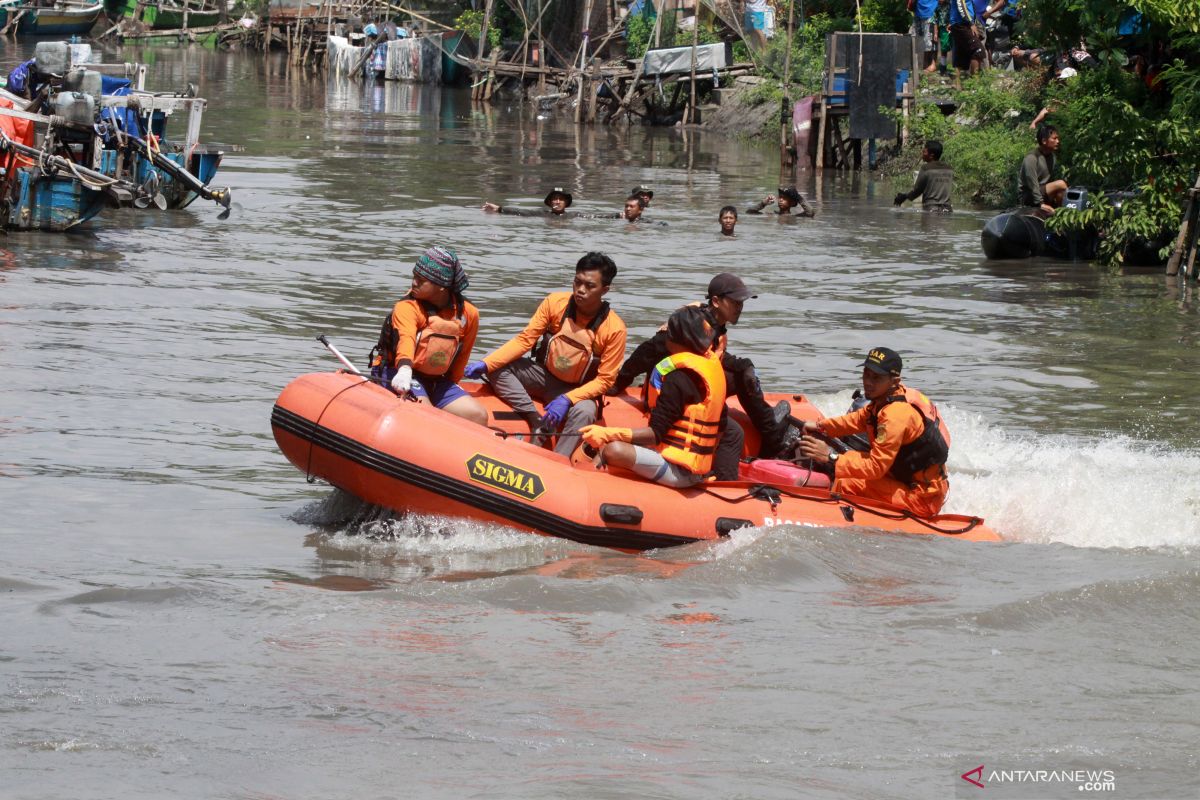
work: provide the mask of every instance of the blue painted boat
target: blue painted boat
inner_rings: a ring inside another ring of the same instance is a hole
[[[76,178],[60,173],[50,177],[36,167],[20,167],[15,172],[15,186],[12,199],[3,202],[3,223],[7,230],[38,230],[56,232],[68,230],[96,216],[104,207],[106,200],[104,192],[86,186]]]
[[[63,36],[86,35],[94,26],[104,11],[103,0],[35,0],[35,2],[18,2],[6,7],[9,15],[20,16],[17,26],[17,37]]]

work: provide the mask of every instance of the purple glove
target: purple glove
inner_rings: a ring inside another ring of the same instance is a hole
[[[464,377],[477,380],[482,378],[487,372],[487,368],[484,361],[473,361],[466,366],[464,372]]]
[[[564,395],[560,395],[548,403],[545,407],[545,413],[541,419],[541,423],[545,426],[554,430],[558,430],[561,426],[566,415],[572,406],[572,402]]]

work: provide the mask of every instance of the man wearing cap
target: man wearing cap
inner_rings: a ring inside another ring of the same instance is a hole
[[[644,185],[640,185],[631,190],[631,196],[636,196],[641,202],[642,207],[645,208],[649,206],[654,196],[654,192]]]
[[[908,193],[898,193],[894,199],[894,206],[899,207],[903,202],[921,197],[923,210],[932,212],[947,213],[952,212],[951,199],[953,184],[953,168],[940,160],[943,148],[940,141],[930,140],[925,143],[922,152],[923,164],[918,172],[914,186]]]
[[[726,376],[727,393],[737,395],[743,409],[760,436],[760,457],[773,458],[782,451],[797,432],[787,424],[791,406],[785,401],[773,407],[766,402],[754,365],[749,359],[733,356],[727,352],[727,326],[737,324],[745,300],[756,297],[739,277],[731,273],[721,273],[710,281],[705,302],[692,304],[704,311],[713,329],[713,350],[720,360]],[[615,396],[624,391],[638,375],[649,373],[668,353],[665,325],[652,337],[639,345],[621,368],[608,395]],[[730,420],[730,427],[737,427],[737,422]]]
[[[719,480],[737,480],[742,437],[726,437],[725,381],[724,372],[716,355],[711,350],[713,332],[705,312],[698,306],[685,306],[672,314],[666,325],[667,356],[656,365],[648,387],[649,425],[638,428],[613,428],[590,424],[580,431],[585,442],[598,450],[597,464],[608,464],[625,468],[644,478],[675,488],[685,488],[699,483],[711,474]]]
[[[815,217],[815,213],[805,201],[797,189],[793,186],[779,188],[778,196],[768,195],[759,203],[746,209],[746,213],[753,214],[762,214],[764,209],[773,203],[777,203],[778,207],[775,213],[779,216],[791,216],[793,208],[799,207],[801,209],[795,216],[811,218]]]
[[[948,457],[950,436],[938,410],[924,393],[904,386],[901,381],[902,359],[894,350],[881,347],[871,350],[862,364],[863,393],[868,402],[866,406],[841,416],[805,423],[797,454],[822,465],[833,465],[833,492],[884,501],[907,509],[917,516],[930,517],[940,512],[949,488],[945,465]],[[838,455],[830,446],[828,439],[866,432],[871,446],[868,452],[849,451]]]
[[[484,406],[465,392],[457,383],[462,377],[477,335],[479,314],[475,306],[463,297],[470,282],[453,248],[429,247],[415,262],[410,291],[396,304],[382,327],[378,343],[371,353],[371,371],[374,378],[402,396],[406,395],[482,425],[488,423],[488,412]]]
[[[482,207],[485,212],[524,216],[534,216],[549,215],[554,217],[569,218],[576,216],[573,212],[566,212],[573,202],[573,196],[561,187],[554,187],[546,196],[543,202],[546,208],[540,211],[532,211],[511,207],[504,207],[498,204],[485,201]]]
[[[562,433],[554,449],[568,458],[580,443],[574,434],[598,418],[600,398],[615,380],[624,352],[627,334],[625,324],[603,299],[618,271],[614,261],[603,253],[590,252],[577,261],[572,292],[550,293],[541,303],[524,330],[482,360],[466,365],[465,377],[478,379],[486,375],[495,395],[515,410],[529,425],[532,435]],[[544,402],[544,413],[539,414],[534,399]]]

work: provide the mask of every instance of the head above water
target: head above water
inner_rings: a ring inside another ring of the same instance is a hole
[[[777,195],[780,208],[792,208],[797,206],[802,202],[802,198],[797,189],[793,185],[786,187],[779,187]]]
[[[654,197],[654,192],[644,185],[640,185],[631,190],[631,195],[639,197],[641,199],[643,207],[648,206]]]
[[[726,235],[733,235],[738,218],[738,213],[736,208],[730,204],[720,209],[718,218],[722,233]]]
[[[700,355],[708,351],[712,344],[712,330],[704,310],[698,306],[684,306],[673,313],[667,323],[668,344],[673,344],[680,349]]]
[[[546,196],[544,200],[544,204],[554,210],[554,202],[556,199],[560,200],[564,203],[563,207],[564,209],[571,206],[573,202],[573,196],[562,187],[554,187]]]
[[[631,221],[638,219],[641,215],[644,208],[641,198],[637,195],[631,195],[625,200],[623,214],[626,219]]]

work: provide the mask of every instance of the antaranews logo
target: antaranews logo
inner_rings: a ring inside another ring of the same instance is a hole
[[[959,778],[980,789],[1007,786],[1011,787],[1023,784],[1061,784],[1065,787],[1071,787],[1080,792],[1111,792],[1116,790],[1115,781],[1115,771],[1108,769],[996,769],[986,770],[986,765],[982,765],[961,774]]]

